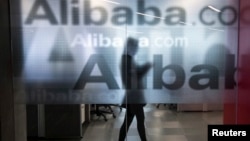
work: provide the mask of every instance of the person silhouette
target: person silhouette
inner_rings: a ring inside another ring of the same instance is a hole
[[[125,139],[130,126],[133,120],[134,116],[136,116],[137,122],[137,128],[141,141],[146,141],[146,135],[144,121],[145,121],[145,117],[143,108],[146,104],[142,103],[138,103],[138,101],[134,102],[136,103],[131,103],[130,100],[135,99],[140,100],[142,99],[138,99],[138,95],[142,95],[143,93],[141,89],[143,89],[142,84],[143,86],[142,79],[151,67],[152,65],[149,63],[139,66],[134,61],[134,57],[138,50],[138,40],[137,40],[133,38],[129,37],[124,48],[124,52],[121,59],[121,70],[122,82],[126,90],[125,92],[126,96],[123,105],[126,105],[126,112],[124,120],[119,133],[119,141],[124,141]],[[133,97],[135,96],[136,98]]]

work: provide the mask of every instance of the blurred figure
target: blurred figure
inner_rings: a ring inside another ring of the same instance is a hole
[[[134,57],[138,50],[138,40],[131,38],[131,37],[127,39],[127,42],[125,46],[121,61],[121,66],[122,82],[126,90],[126,97],[122,107],[126,107],[126,113],[123,124],[122,124],[119,135],[119,141],[124,141],[125,139],[130,126],[133,120],[134,116],[136,116],[137,122],[137,127],[141,141],[146,141],[146,135],[144,121],[145,121],[145,117],[143,108],[146,104],[141,103],[137,102],[141,100],[142,99],[136,99],[136,103],[131,103],[130,99],[131,100],[139,95],[143,94],[142,90],[143,86],[142,79],[148,71],[152,65],[150,63],[146,63],[146,64],[141,66],[137,65],[134,61]],[[128,104],[126,103],[129,102]]]

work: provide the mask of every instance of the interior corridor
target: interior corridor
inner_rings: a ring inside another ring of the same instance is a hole
[[[146,118],[145,119],[146,130],[148,141],[207,141],[207,124],[222,124],[223,115],[223,111],[210,111],[204,112],[199,111],[195,112],[181,111],[177,111],[176,109],[172,109],[167,106],[161,105],[158,109],[155,104],[148,104],[144,109]],[[57,140],[78,141],[118,141],[119,130],[124,118],[125,114],[125,109],[119,110],[121,109],[117,107],[113,107],[114,111],[116,115],[115,119],[111,114],[107,115],[108,121],[104,121],[103,117],[99,117],[95,115],[91,117],[91,121],[88,125],[84,130],[83,137],[80,139],[59,139]],[[136,127],[136,120],[134,119],[128,133],[127,141],[140,141],[140,139]],[[54,141],[57,139],[45,139]]]

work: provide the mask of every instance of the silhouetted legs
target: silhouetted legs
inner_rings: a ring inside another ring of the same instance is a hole
[[[145,125],[144,124],[145,118],[143,108],[142,106],[136,106],[132,109],[134,110],[129,109],[132,107],[128,106],[127,109],[123,124],[122,125],[120,131],[119,137],[119,141],[124,141],[126,137],[128,130],[133,120],[134,116],[136,116],[137,122],[137,128],[139,135],[141,139],[141,141],[146,141]]]

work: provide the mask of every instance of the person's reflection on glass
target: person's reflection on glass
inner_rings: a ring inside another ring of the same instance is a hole
[[[122,125],[120,130],[119,137],[119,141],[124,141],[125,139],[130,126],[133,120],[134,116],[136,116],[137,122],[137,127],[139,135],[142,141],[146,141],[146,134],[144,122],[145,121],[145,117],[143,108],[146,104],[140,102],[139,103],[140,99],[136,99],[139,101],[135,101],[132,103],[129,101],[133,99],[133,98],[143,94],[142,90],[139,90],[143,88],[143,84],[142,79],[148,71],[152,65],[149,63],[139,66],[134,61],[134,57],[138,50],[138,40],[130,37],[127,40],[121,60],[121,66],[122,82],[126,90],[126,97],[124,103],[126,103],[126,114]]]

